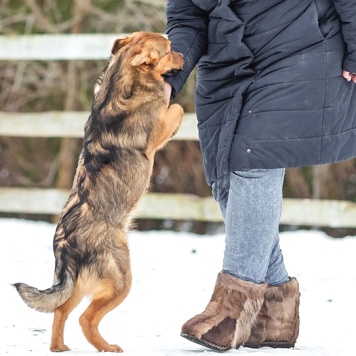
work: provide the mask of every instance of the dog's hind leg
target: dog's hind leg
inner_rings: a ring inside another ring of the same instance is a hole
[[[52,333],[50,349],[53,352],[68,351],[69,347],[64,344],[64,329],[66,321],[69,315],[74,308],[79,304],[83,297],[79,287],[76,286],[73,294],[64,304],[54,310],[54,318],[52,328]]]
[[[124,286],[121,290],[117,288],[117,285],[112,281],[106,281],[110,283],[102,284],[102,289],[94,295],[91,303],[80,318],[80,324],[84,334],[87,339],[98,351],[113,352],[122,352],[123,350],[120,346],[113,344],[111,345],[105,341],[98,331],[99,324],[103,317],[110,311],[117,307],[126,297],[129,291],[129,286]]]

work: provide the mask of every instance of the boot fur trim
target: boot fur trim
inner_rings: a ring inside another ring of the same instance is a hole
[[[298,282],[295,278],[291,278],[289,282],[280,286],[269,286],[265,294],[263,305],[252,328],[250,337],[244,346],[255,348],[266,346],[277,348],[289,348],[294,347],[296,341],[299,333],[299,309],[300,299],[299,286]]]
[[[219,272],[213,294],[204,312],[187,321],[182,327],[182,336],[190,340],[216,350],[223,351],[228,349],[237,347],[248,339],[250,334],[251,328],[262,305],[263,301],[263,297],[268,285],[263,283],[259,285],[245,281],[225,273]]]

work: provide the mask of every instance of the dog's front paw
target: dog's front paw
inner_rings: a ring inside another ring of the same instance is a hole
[[[172,140],[174,136],[175,136],[178,131],[180,126],[178,126],[171,134],[169,140]]]

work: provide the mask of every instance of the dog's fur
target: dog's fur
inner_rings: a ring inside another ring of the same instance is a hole
[[[178,131],[183,115],[183,109],[177,104],[171,105],[168,110],[164,91],[163,76],[181,69],[183,65],[182,55],[171,50],[170,41],[159,34],[145,32],[137,32],[128,37],[116,40],[112,48],[112,55],[106,67],[96,83],[91,114],[85,126],[84,143],[69,199],[63,209],[56,230],[53,243],[55,262],[54,281],[53,286],[45,290],[40,290],[22,283],[14,284],[21,297],[28,306],[42,312],[54,312],[54,318],[50,351],[65,351],[70,349],[64,344],[63,334],[66,320],[71,311],[77,306],[84,296],[91,296],[91,303],[80,318],[80,324],[87,339],[98,351],[122,352],[121,346],[108,344],[99,333],[98,326],[102,318],[121,303],[129,293],[131,282],[130,258],[126,233],[130,226],[133,210],[140,198],[148,188],[153,166],[154,154]]]

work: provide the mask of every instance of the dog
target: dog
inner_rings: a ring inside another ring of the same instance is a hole
[[[182,69],[184,62],[182,54],[172,51],[170,41],[159,33],[145,32],[136,32],[129,36],[115,41],[112,48],[110,59],[95,84],[91,113],[85,125],[83,145],[70,195],[61,213],[55,232],[53,243],[55,265],[53,286],[42,291],[23,283],[14,284],[23,301],[30,307],[42,312],[54,312],[50,350],[54,352],[70,350],[64,343],[64,330],[67,317],[86,295],[91,297],[90,304],[78,320],[86,338],[98,351],[123,352],[120,346],[106,342],[98,331],[98,325],[104,316],[119,305],[129,295],[132,279],[127,234],[132,222],[134,209],[142,195],[148,190],[152,173],[155,152],[163,147],[179,129],[183,116],[183,108],[175,103],[168,107],[164,91],[164,76],[173,74]]]

